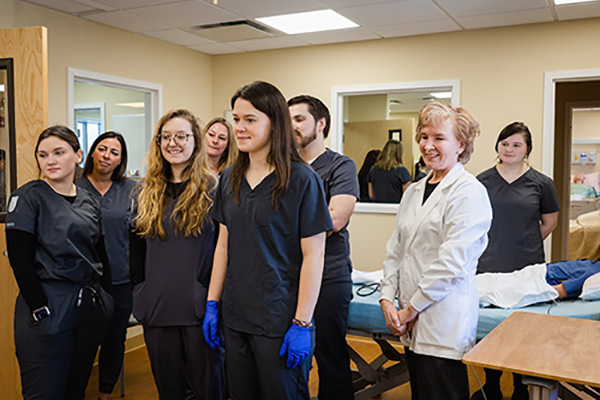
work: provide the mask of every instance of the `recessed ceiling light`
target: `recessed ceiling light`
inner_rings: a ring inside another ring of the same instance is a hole
[[[116,103],[117,106],[131,107],[134,108],[143,108],[145,107],[145,103],[143,102],[131,102],[129,103]]]
[[[571,4],[589,2],[596,1],[598,0],[554,0],[554,4],[557,5],[562,5]]]
[[[257,21],[288,34],[294,34],[323,31],[333,30],[358,27],[357,24],[330,9],[322,10],[260,18],[256,18]]]
[[[430,93],[431,95],[432,96],[439,99],[447,99],[452,97],[452,92],[450,91],[446,91],[448,92],[436,92]]]

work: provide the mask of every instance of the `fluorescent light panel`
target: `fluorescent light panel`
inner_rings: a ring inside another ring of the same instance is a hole
[[[295,34],[324,31],[358,27],[357,24],[330,9],[322,10],[260,18],[256,18],[257,21],[288,34]]]
[[[588,2],[597,1],[599,0],[554,0],[554,4],[557,5],[563,5],[570,4],[583,3]]]
[[[130,103],[116,103],[117,106],[131,107],[134,108],[143,108],[145,107],[145,103],[143,102],[132,102]]]
[[[448,92],[436,92],[430,93],[430,95],[436,98],[441,99],[448,99],[452,97],[452,92],[450,91],[446,91]]]

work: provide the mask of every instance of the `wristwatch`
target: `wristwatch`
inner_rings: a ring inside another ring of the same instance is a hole
[[[48,317],[51,313],[48,307],[49,306],[44,306],[37,309],[32,312],[33,318],[35,322],[38,322]]]

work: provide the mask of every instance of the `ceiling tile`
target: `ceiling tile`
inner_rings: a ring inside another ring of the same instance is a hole
[[[176,29],[168,29],[170,30],[165,30],[149,32],[144,33],[144,35],[179,45],[187,46],[213,44],[216,42]]]
[[[565,20],[583,18],[589,18],[596,17],[600,16],[600,4],[596,2],[592,4],[578,4],[559,6],[555,6],[555,8],[557,15],[560,20]]]
[[[213,55],[237,53],[246,51],[226,44],[222,44],[218,43],[218,44],[205,45],[197,46],[188,46],[188,48],[194,50]]]
[[[94,0],[94,1],[123,10],[134,8],[150,6],[163,4],[170,3],[180,2],[182,0]]]
[[[449,19],[431,21],[427,21],[412,23],[407,23],[374,27],[370,27],[369,29],[378,34],[386,38],[395,37],[417,35],[437,33],[461,30],[462,28],[453,21]]]
[[[522,24],[546,22],[553,21],[552,15],[549,9],[542,9],[522,11],[474,16],[470,16],[458,18],[456,19],[461,25],[467,29],[474,29],[492,27],[518,25]]]
[[[456,18],[466,16],[470,16],[505,13],[525,10],[547,8],[548,6],[545,0],[462,0],[436,0],[439,5],[452,16]]]
[[[372,5],[382,3],[389,3],[394,2],[399,0],[318,0],[320,4],[322,4],[327,7],[332,8],[340,8],[357,6],[368,5]]]
[[[254,18],[311,11],[325,9],[327,8],[311,0],[262,0],[258,1],[238,0],[218,0],[218,7],[250,19]]]
[[[418,0],[404,0],[391,3],[387,3],[365,6],[341,8],[336,11],[362,26],[367,27],[389,25],[407,22],[431,21],[447,17],[442,11],[433,4],[428,1]]]
[[[308,33],[295,35],[293,36],[310,44],[321,44],[345,42],[378,39],[381,37],[366,29],[358,27],[360,28],[354,28],[331,31]]]
[[[78,13],[93,10],[96,8],[69,0],[54,0],[50,1],[46,0],[20,0],[22,1],[33,4],[56,10],[72,14],[73,13]]]
[[[159,30],[169,28],[167,26],[121,11],[117,11],[115,12],[108,12],[84,16],[83,18],[122,29],[134,32],[145,32]]]
[[[286,48],[291,47],[306,46],[307,43],[296,38],[291,36],[280,36],[282,37],[277,37],[262,39],[240,41],[234,42],[230,42],[229,44],[236,47],[249,51],[253,51],[273,49]]]
[[[231,13],[207,3],[197,0],[193,0],[171,4],[146,7],[129,10],[130,13],[174,27],[189,27],[199,25],[239,20],[240,16]]]

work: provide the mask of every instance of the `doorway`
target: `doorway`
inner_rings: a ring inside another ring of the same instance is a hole
[[[572,110],[582,104],[591,104],[600,103],[600,70],[591,70],[589,71],[570,71],[546,74],[546,82],[544,116],[544,150],[543,171],[553,177],[558,194],[562,212],[559,215],[558,224],[552,235],[551,261],[556,261],[568,259],[568,249],[571,200],[571,173],[573,141],[572,132]]]
[[[69,120],[79,137],[85,156],[97,136],[106,131],[114,131],[123,135],[127,145],[128,153],[127,176],[137,177],[144,175],[143,160],[153,136],[152,130],[162,112],[162,85],[149,82],[140,81],[70,68],[68,80],[68,100]]]

